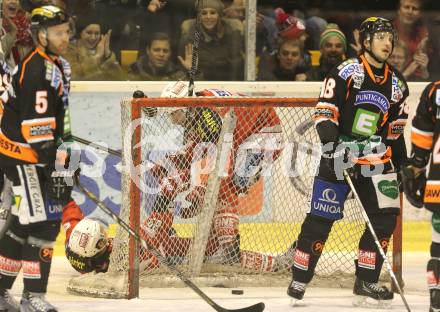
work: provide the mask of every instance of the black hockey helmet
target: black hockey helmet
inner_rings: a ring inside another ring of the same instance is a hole
[[[44,6],[38,7],[32,10],[31,17],[31,28],[36,29],[45,28],[61,24],[68,23],[69,19],[68,15],[64,11],[57,7],[52,5],[48,5]]]
[[[387,32],[393,34],[393,49],[397,39],[397,35],[392,23],[387,19],[380,17],[369,17],[361,23],[360,30],[359,28],[360,41],[364,50],[364,43],[365,39],[372,40],[374,34],[380,32]]]

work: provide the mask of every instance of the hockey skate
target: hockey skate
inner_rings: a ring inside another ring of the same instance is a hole
[[[282,254],[275,257],[274,258],[274,265],[273,270],[274,272],[283,271],[287,270],[290,271],[290,269],[293,264],[294,258],[297,242],[295,241],[289,248],[286,252]]]
[[[352,305],[359,307],[369,307],[382,308],[386,309],[391,307],[392,300],[394,295],[392,291],[388,290],[385,286],[380,287],[377,283],[371,283],[363,281],[358,278],[356,278],[353,291],[355,298]]]
[[[302,300],[304,296],[305,290],[307,284],[296,281],[292,279],[292,280],[287,290],[287,294],[292,298],[291,301],[291,305],[294,306],[295,306],[298,300]]]
[[[430,289],[430,307],[429,312],[440,312],[440,289]]]
[[[21,300],[20,307],[20,312],[58,312],[58,310],[46,300],[43,293],[33,293],[25,291]]]
[[[20,311],[20,307],[18,303],[10,293],[5,289],[0,289],[0,312],[18,312]]]

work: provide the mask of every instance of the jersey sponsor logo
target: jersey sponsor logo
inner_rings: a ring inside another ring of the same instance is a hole
[[[317,255],[321,254],[324,248],[325,244],[323,241],[315,241],[312,245],[312,252],[316,255]]]
[[[399,102],[403,97],[403,93],[406,88],[403,81],[401,80],[393,73],[392,78],[392,93],[391,97],[392,101],[397,102]]]
[[[342,218],[343,204],[345,200],[345,197],[348,191],[348,186],[344,184],[340,184],[330,183],[316,178],[314,185],[311,203],[311,213],[328,219],[334,220],[338,220]]]
[[[352,128],[352,132],[356,134],[359,134],[365,136],[371,136],[376,133],[378,120],[379,120],[379,114],[367,110],[361,109],[357,109],[354,121]]]
[[[358,266],[362,268],[374,270],[376,265],[376,252],[363,250],[359,250],[358,257]]]
[[[426,185],[424,196],[424,202],[427,203],[434,203],[439,204],[440,202],[440,184],[436,183],[432,183],[437,181],[428,181]]]
[[[307,271],[309,267],[310,258],[310,254],[309,254],[298,249],[296,249],[294,259],[294,266],[302,270]]]
[[[355,73],[360,71],[360,67],[358,63],[353,63],[346,65],[340,69],[338,74],[342,79],[347,80],[348,78],[349,77]]]
[[[439,92],[440,90],[436,90],[436,105],[439,106],[440,106],[440,92]]]
[[[161,226],[163,222],[162,221],[158,219],[151,218],[147,220],[146,224],[141,225],[141,228],[145,231],[148,236],[154,238],[157,233],[161,227]]]
[[[23,277],[27,279],[41,279],[41,275],[40,262],[34,261],[27,261],[23,260],[22,262],[23,268]]]
[[[0,135],[0,147],[3,149],[13,153],[21,154],[21,151],[19,146],[9,141],[4,140]]]
[[[335,117],[335,110],[332,109],[327,107],[328,108],[320,107],[316,107],[315,110],[315,116],[318,117],[322,117],[328,119],[334,119]]]
[[[40,248],[40,254],[39,252],[40,259],[44,262],[50,262],[53,256],[53,248]]]
[[[438,283],[437,279],[433,270],[429,270],[428,272],[427,270],[427,281],[428,287],[435,287],[439,284]]]
[[[22,264],[21,260],[17,260],[8,258],[0,255],[0,273],[7,276],[17,276],[21,268]]]
[[[229,92],[224,90],[216,89],[206,89],[211,92],[213,96],[220,97],[228,97],[233,95]]]
[[[383,180],[378,183],[378,188],[381,193],[388,197],[392,199],[395,199],[399,196],[400,192],[399,194],[398,184],[396,180],[389,181],[387,180]]]
[[[30,136],[34,136],[51,135],[52,133],[52,129],[51,125],[47,124],[45,125],[41,125],[31,126],[29,132],[30,130]]]
[[[388,248],[389,244],[389,239],[387,238],[383,238],[379,240],[380,245],[382,249],[386,252]]]
[[[382,94],[378,92],[369,90],[367,91],[360,91],[356,96],[354,104],[356,106],[362,104],[371,104],[379,108],[382,112],[382,113],[386,113],[388,110],[390,105],[388,99]]]

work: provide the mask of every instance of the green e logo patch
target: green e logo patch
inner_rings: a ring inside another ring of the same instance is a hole
[[[354,121],[352,128],[352,132],[358,134],[365,136],[370,136],[376,133],[377,125],[377,123],[379,119],[379,114],[362,109],[358,108],[360,109],[357,109]]]

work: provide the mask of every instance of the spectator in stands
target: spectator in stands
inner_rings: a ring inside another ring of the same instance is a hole
[[[429,69],[430,80],[437,81],[435,80],[440,80],[440,39],[439,41],[440,35],[440,17],[437,16],[430,24],[429,27],[428,52],[429,58],[428,71]]]
[[[273,58],[272,64],[260,64],[258,75],[258,80],[263,81],[304,81],[306,78],[304,67],[302,44],[299,39],[286,39],[281,41],[277,54]]]
[[[219,0],[204,0],[200,3],[198,12],[201,22],[201,30],[202,36],[199,47],[199,68],[206,80],[221,80],[230,81],[243,79],[244,66],[243,57],[243,37],[239,30],[235,29],[223,16],[224,4]],[[193,42],[196,24],[196,20],[190,20],[182,23],[182,34],[179,46],[179,55],[184,56],[186,47]]]
[[[164,33],[154,33],[145,50],[145,55],[143,55],[134,63],[130,65],[129,72],[129,80],[144,80],[149,81],[158,80],[168,80],[172,81],[187,80],[187,71],[191,68],[192,52],[192,46],[189,44],[186,50],[184,58],[179,57],[179,60],[182,66],[177,66],[171,61],[172,51],[171,44],[169,36]]]
[[[34,46],[29,27],[30,23],[25,11],[21,8],[18,0],[4,0],[1,5],[1,8],[3,12],[1,44],[5,59],[10,66],[13,67],[21,61]]]
[[[403,41],[407,46],[409,50],[409,58],[411,59],[415,53],[420,43],[427,35],[427,28],[422,19],[422,10],[423,0],[400,0],[399,7],[397,12],[397,16],[393,22],[396,29],[399,41]]]
[[[409,60],[411,63],[417,51],[420,59],[420,53],[426,54],[426,40],[422,41],[427,37],[427,28],[422,18],[423,0],[400,0],[397,16],[393,21],[397,34],[398,40],[403,41],[408,48],[409,56]],[[411,75],[412,79],[420,80],[425,79],[424,74],[419,68]]]
[[[429,78],[428,65],[429,61],[428,56],[422,49],[418,49],[411,62],[409,62],[409,52],[407,46],[402,42],[398,42],[394,48],[393,52],[388,61],[390,65],[394,66],[394,67],[400,71],[407,80],[418,81],[427,81]],[[421,42],[421,46],[425,45],[427,41],[427,38]],[[416,71],[418,71],[419,75],[415,75]]]
[[[308,38],[304,22],[300,19],[284,12],[283,8],[277,8],[275,11],[276,16],[276,20],[279,31],[278,36],[278,41],[293,39],[299,39],[301,46],[303,63],[305,67],[303,68],[306,72],[311,66],[311,57],[309,53],[305,49],[305,43]]]
[[[339,29],[338,25],[330,23],[325,30],[320,37],[320,51],[321,53],[319,66],[313,67],[308,71],[306,73],[306,80],[311,81],[323,81],[328,72],[337,64],[338,64],[345,58],[345,54],[347,50],[347,41],[345,36],[343,32]]]
[[[77,40],[71,43],[65,58],[70,62],[72,69],[72,80],[124,80],[125,76],[119,64],[116,59],[115,54],[111,51],[110,46],[111,29],[104,33],[99,19],[94,14],[80,16],[76,23]]]

